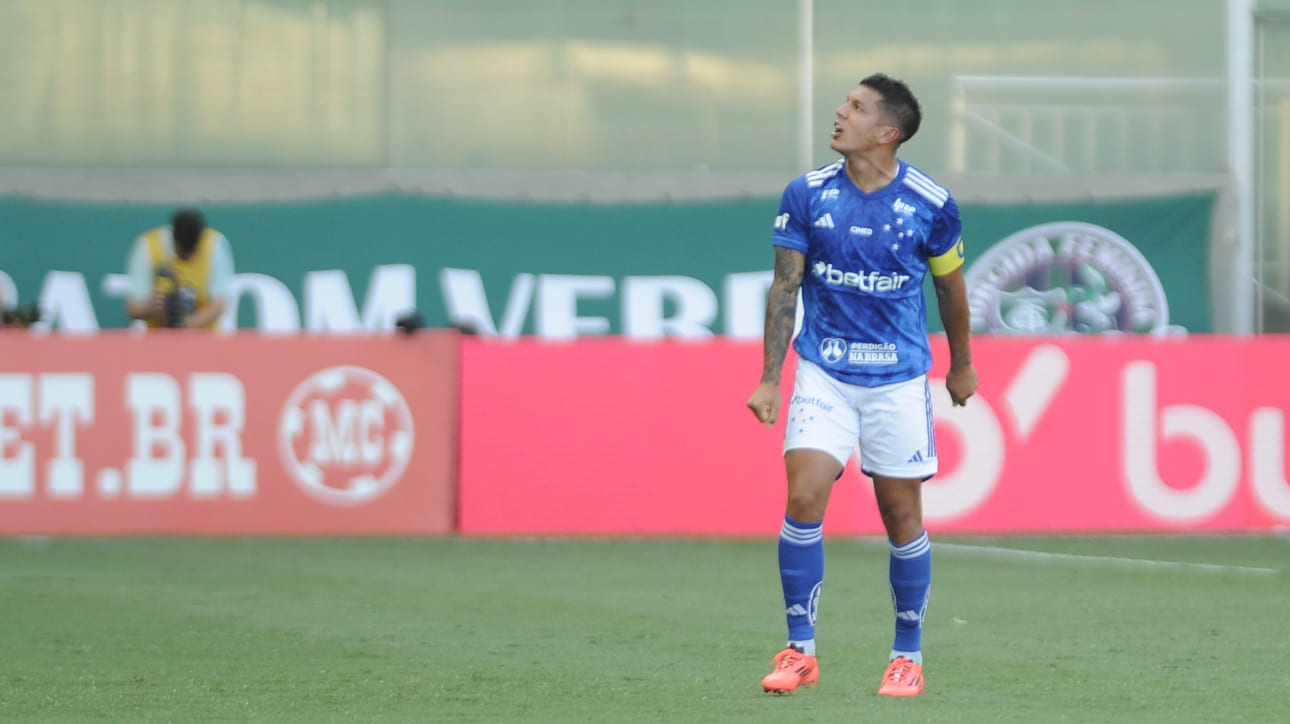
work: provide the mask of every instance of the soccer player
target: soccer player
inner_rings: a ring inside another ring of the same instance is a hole
[[[877,503],[890,545],[889,581],[895,610],[895,638],[878,694],[911,697],[923,691],[921,632],[931,584],[931,547],[922,523],[921,484],[938,471],[928,376],[931,363],[923,282],[930,270],[952,358],[945,382],[954,405],[963,405],[978,387],[969,344],[969,313],[962,271],[964,254],[958,209],[950,193],[921,171],[897,158],[897,149],[917,132],[921,119],[918,101],[905,84],[880,73],[864,78],[836,111],[831,146],[843,159],[793,179],[786,187],[774,225],[774,274],[767,301],[762,377],[747,404],[759,421],[771,426],[781,414],[780,374],[794,329],[799,289],[804,305],[803,321],[793,346],[799,357],[783,443],[788,497],[777,550],[788,625],[788,644],[772,661],[773,670],[762,682],[766,692],[789,693],[818,681],[815,624],[824,573],[822,523],[831,490],[858,443],[862,471],[872,478]]]

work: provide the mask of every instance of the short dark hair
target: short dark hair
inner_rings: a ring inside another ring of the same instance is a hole
[[[175,250],[180,257],[186,257],[194,251],[206,227],[205,219],[201,212],[195,209],[181,209],[174,214],[171,222],[172,234]]]
[[[868,87],[881,94],[884,109],[891,117],[899,131],[898,146],[913,137],[917,132],[921,124],[921,109],[917,99],[905,83],[882,73],[875,73],[860,81],[860,85]]]

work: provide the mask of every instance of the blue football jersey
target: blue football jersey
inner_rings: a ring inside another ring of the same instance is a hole
[[[793,345],[800,357],[816,363],[837,379],[852,384],[875,386],[904,381],[928,372],[931,364],[923,284],[930,267],[945,274],[961,265],[963,257],[959,211],[950,193],[917,168],[900,161],[898,174],[888,186],[870,194],[859,189],[846,174],[842,160],[797,177],[785,189],[774,225],[773,244],[804,253],[806,268],[801,288],[805,319]]]

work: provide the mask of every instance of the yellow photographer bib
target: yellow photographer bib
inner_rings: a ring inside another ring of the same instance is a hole
[[[158,291],[167,294],[176,289],[188,289],[193,296],[196,310],[209,304],[209,284],[211,260],[218,232],[210,227],[204,230],[192,255],[187,259],[181,260],[163,244],[163,235],[166,231],[164,226],[145,233],[150,257],[154,271],[154,282]],[[163,326],[162,320],[148,319],[147,324],[150,329]],[[168,267],[174,278],[165,278],[157,273]],[[217,319],[206,327],[213,329],[219,324]]]

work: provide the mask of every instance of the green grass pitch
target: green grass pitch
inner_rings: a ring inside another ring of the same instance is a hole
[[[822,676],[819,686],[788,696],[763,695],[758,684],[785,635],[773,541],[645,540],[183,540],[173,539],[0,541],[0,722],[156,721],[371,722],[1165,722],[1290,722],[1290,540],[1280,537],[934,538],[935,580],[924,635],[928,688],[920,698],[892,700],[874,695],[891,640],[892,617],[886,581],[887,549],[877,540],[826,539],[827,573],[818,630]]]

